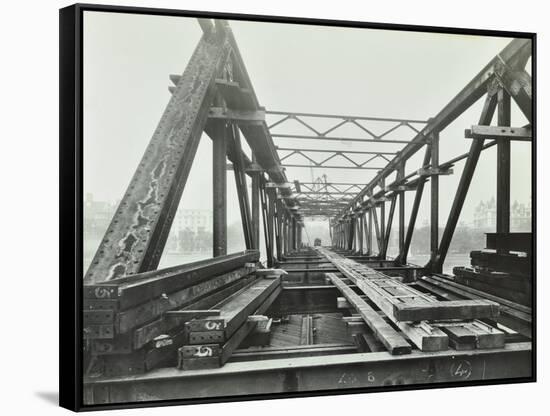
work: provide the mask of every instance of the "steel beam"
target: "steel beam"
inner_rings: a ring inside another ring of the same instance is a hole
[[[139,165],[126,191],[84,278],[85,283],[92,283],[111,280],[118,277],[155,269],[159,262],[200,140],[215,93],[215,79],[222,70],[231,48],[226,35],[223,32],[215,36],[203,35],[167,106]]]
[[[264,236],[266,249],[267,263],[268,267],[272,267],[274,263],[273,242],[273,219],[271,213],[270,202],[267,195],[265,187],[265,179],[262,173],[259,176],[260,197],[262,210],[262,216],[264,231]]]
[[[133,276],[122,277],[106,282],[101,282],[93,284],[86,283],[83,288],[83,299],[103,300],[116,300],[116,308],[126,309],[155,298],[198,284],[212,277],[244,266],[245,263],[256,263],[259,259],[259,253],[256,249],[243,252],[235,253],[213,259],[204,260],[160,270],[150,271]]]
[[[532,141],[532,129],[530,125],[523,127],[487,126],[481,126],[475,125],[470,128],[465,130],[465,137],[475,139],[494,139],[498,141],[502,140],[509,141],[511,140],[516,141]],[[499,92],[499,94],[508,94],[504,90],[503,92]]]
[[[398,244],[399,254],[403,251],[405,235],[405,192],[403,191],[398,192],[399,198],[399,223],[398,240]],[[401,180],[405,177],[405,161],[400,166],[398,170],[398,179]]]
[[[380,257],[382,260],[386,258],[389,243],[392,224],[393,222],[394,215],[397,199],[397,195],[394,195],[391,200],[390,209],[388,217],[386,229],[384,235],[383,250]]]
[[[477,140],[472,142],[470,149],[469,155],[466,161],[458,187],[441,240],[436,257],[429,266],[433,270],[442,270],[443,265],[465,200],[483,145],[483,140]],[[497,98],[496,94],[489,94],[486,99],[482,113],[478,124],[483,125],[487,125],[491,122],[497,103]]]
[[[510,233],[510,192],[511,170],[511,144],[509,140],[499,140],[497,144],[497,178],[496,201],[496,233]],[[498,90],[498,108],[497,112],[498,122],[498,126],[510,127],[511,119],[510,95],[502,89]]]
[[[426,138],[434,131],[440,132],[457,118],[461,114],[486,93],[488,84],[494,80],[495,72],[502,62],[506,63],[513,62],[514,68],[521,68],[526,62],[531,53],[531,40],[527,39],[514,39],[495,57],[434,117],[428,123],[421,132],[418,133],[413,140],[404,147],[369,183],[358,195],[355,200],[349,204],[350,207],[361,197],[373,189],[380,181],[380,179],[385,178],[391,174],[399,165],[402,161],[408,159],[424,146]],[[342,215],[345,211],[346,210],[342,210]]]
[[[290,167],[313,168],[323,168],[334,169],[353,169],[370,170],[374,170],[378,171],[383,168],[381,167],[371,167],[352,165],[353,166],[337,165],[337,166],[317,164],[310,165],[306,164],[286,164],[284,162],[281,166],[286,167]]]
[[[375,207],[372,207],[368,209],[368,223],[367,244],[367,255],[372,255],[372,251],[373,223],[373,218],[372,211]]]
[[[406,264],[409,250],[413,235],[416,221],[422,198],[424,188],[425,180],[424,178],[420,177],[417,186],[415,196],[408,223],[406,236],[403,245],[403,247],[399,254],[398,258],[399,264]],[[431,154],[430,149],[426,147],[426,149],[423,161],[423,166],[430,164]]]
[[[320,135],[308,135],[286,134],[278,134],[272,133],[270,137],[277,138],[291,139],[306,140],[327,141],[350,142],[375,143],[407,144],[412,142],[405,140],[381,139],[352,138],[346,137],[328,137]]]
[[[457,351],[426,353],[415,351],[405,355],[393,356],[388,352],[363,353],[267,360],[260,367],[256,361],[230,362],[220,369],[210,370],[181,371],[176,369],[159,369],[145,375],[84,381],[84,400],[86,404],[107,404],[148,400],[163,400],[189,398],[208,398],[234,396],[248,397],[254,394],[300,393],[310,396],[312,391],[335,391],[341,389],[386,387],[390,385],[415,385],[422,384],[434,386],[440,383],[456,383],[457,386],[469,381],[481,381],[486,382],[512,378],[521,381],[532,377],[532,357],[531,342],[510,344],[495,350]]]
[[[390,122],[394,122],[402,124],[411,123],[426,123],[426,120],[412,119],[390,118],[373,117],[363,116],[338,115],[332,114],[307,113],[303,112],[294,112],[274,111],[270,110],[265,113],[271,115],[276,115],[285,116],[285,120],[291,119],[295,119],[297,117],[322,118],[348,120],[380,121]],[[281,120],[280,121],[269,126],[270,129],[276,125],[280,124]]]
[[[227,145],[227,127],[225,122],[219,122],[216,126],[217,136],[212,138],[213,159],[212,163],[213,173],[213,256],[215,257],[227,254],[227,175],[225,167],[226,163]]]
[[[362,151],[342,149],[334,150],[336,149],[322,149],[316,148],[318,149],[306,148],[293,148],[275,146],[278,151],[288,151],[300,153],[301,152],[323,153],[346,154],[357,154],[380,155],[396,155],[396,152],[380,151],[379,152],[375,151]]]
[[[256,122],[260,122],[265,120],[265,112],[262,110],[242,111],[229,109],[224,107],[211,107],[209,111],[209,118],[215,120],[224,120],[230,122],[234,122],[238,124],[243,124]]]
[[[253,240],[253,244],[255,249],[260,249],[260,173],[256,173],[252,175],[251,188],[252,210],[252,220]],[[253,154],[252,159],[255,163],[255,157]]]
[[[383,196],[380,206],[380,216],[379,239],[379,254],[384,256],[385,235],[386,213],[386,206],[385,199]],[[385,188],[385,179],[382,179],[379,184],[380,188],[383,189]]]
[[[502,86],[504,87],[508,94],[512,96],[514,100],[529,122],[530,124],[532,121],[532,87],[531,76],[522,68],[525,64],[526,59],[531,55],[530,49],[521,59],[519,63],[515,62],[511,65],[503,60],[497,66],[495,74]]]
[[[430,195],[431,199],[430,220],[430,244],[431,260],[434,261],[437,254],[439,238],[439,175],[431,175],[430,180],[431,188]],[[430,148],[431,156],[431,168],[436,170],[439,169],[439,136],[438,132],[434,131],[431,136]],[[439,269],[437,272],[441,272]]]
[[[242,224],[245,243],[247,249],[252,249],[254,245],[253,240],[252,223],[248,193],[248,189],[244,167],[244,162],[242,156],[242,149],[239,130],[235,125],[231,125],[230,132],[230,138],[231,146],[234,151],[232,152],[235,156],[234,170],[237,193],[241,215]]]

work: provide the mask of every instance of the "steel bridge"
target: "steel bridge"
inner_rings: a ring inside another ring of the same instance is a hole
[[[514,39],[484,67],[440,112],[426,120],[270,111],[261,106],[228,22],[199,19],[203,34],[183,74],[171,76],[171,98],[84,278],[85,404],[98,404],[187,398],[191,399],[287,392],[292,393],[411,384],[529,378],[531,374],[531,306],[533,253],[531,233],[510,233],[511,141],[532,141],[532,83],[526,68],[532,48],[530,39]],[[213,259],[158,270],[159,262],[203,132],[213,141]],[[453,275],[441,273],[481,152],[495,145],[497,154],[496,232],[487,235],[486,247],[472,247],[471,264],[455,268]],[[469,151],[450,160],[440,161],[440,133],[481,98],[485,102],[479,118],[465,127],[465,138],[471,141]],[[426,264],[412,265],[407,260],[426,183],[430,188],[430,261]],[[374,179],[362,183],[307,181],[286,177],[288,167],[375,170]],[[227,171],[234,172],[246,251],[227,254]],[[458,162],[465,163],[443,231],[439,236],[440,175],[450,175]],[[331,247],[310,247],[303,238],[304,219],[317,216],[330,218]],[[328,143],[393,143],[398,151],[365,151],[323,146]],[[386,257],[394,217],[398,217],[398,256]],[[511,105],[517,106],[529,123],[522,126],[511,126]],[[363,137],[340,137],[337,129],[351,125],[363,132]],[[312,141],[309,147],[276,146],[279,139]],[[282,125],[301,125],[301,133],[277,133]],[[423,152],[423,162],[417,167],[407,163],[417,152]],[[372,122],[386,122],[386,131],[377,132],[368,125]],[[406,211],[405,200],[407,193],[413,198],[412,209]],[[331,127],[321,129],[313,123],[318,119]],[[397,130],[409,139],[394,139]],[[251,151],[243,151],[243,137]],[[496,125],[490,125],[496,112]]]

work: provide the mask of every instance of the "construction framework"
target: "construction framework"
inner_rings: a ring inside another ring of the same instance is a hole
[[[204,33],[182,75],[171,75],[170,100],[84,278],[83,311],[85,350],[84,404],[96,405],[169,399],[192,399],[286,392],[291,393],[396,385],[528,378],[532,377],[531,306],[533,252],[530,233],[510,233],[511,140],[534,141],[531,77],[525,68],[533,50],[529,39],[514,39],[496,56],[433,118],[422,120],[269,111],[260,105],[229,24],[221,20],[197,19]],[[159,270],[159,262],[203,132],[211,138],[213,151],[213,259]],[[497,232],[487,235],[487,246],[471,252],[472,265],[455,268],[453,277],[441,272],[481,151],[497,146]],[[482,97],[485,103],[477,124],[468,126],[464,136],[471,141],[470,151],[447,161],[439,161],[440,133]],[[407,258],[426,182],[430,182],[430,261],[424,265],[408,264]],[[285,167],[375,170],[375,177],[366,183],[288,180]],[[227,171],[234,171],[246,251],[227,254]],[[389,143],[400,147],[394,151],[366,151],[276,146],[278,138],[331,142]],[[439,176],[453,174],[453,167],[462,160],[465,164],[443,234],[439,235]],[[309,247],[303,239],[304,218],[316,216],[330,217],[331,247]],[[390,232],[396,215],[398,219],[399,255],[391,260],[387,255]],[[529,122],[523,126],[511,126],[511,102],[515,103]],[[311,134],[276,133],[289,121],[305,127]],[[359,129],[365,137],[340,137],[336,130],[349,124]],[[334,120],[332,127],[319,130],[310,122],[314,119]],[[422,166],[407,166],[407,161],[420,151],[424,152]],[[375,134],[368,122],[388,123],[385,131]],[[415,196],[411,212],[406,213],[405,198],[409,191]],[[260,228],[263,228],[265,253],[261,253]],[[248,156],[243,149],[243,139],[252,151]],[[496,111],[497,126],[490,125]],[[404,138],[392,139],[398,131]]]

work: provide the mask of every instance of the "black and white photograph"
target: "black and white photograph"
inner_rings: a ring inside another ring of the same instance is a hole
[[[535,0],[413,0],[358,1],[238,0],[92,0],[87,4],[64,0],[4,2],[0,15],[2,110],[1,178],[2,337],[0,414],[53,416],[79,412],[133,416],[344,416],[348,413],[372,416],[534,416],[544,412],[550,387],[548,316],[550,208],[545,178],[550,177],[549,111],[550,31],[545,3]]]
[[[75,162],[82,174],[74,188],[77,205],[75,225],[82,231],[76,266],[75,302],[81,315],[77,339],[81,406],[89,408],[179,400],[195,402],[286,395],[362,392],[443,385],[453,386],[533,381],[534,193],[533,33],[484,32],[356,23],[300,22],[140,10],[111,10],[96,6],[73,6],[60,11],[61,24],[78,26],[79,36],[61,32],[61,48],[78,47],[76,81],[77,108],[80,137],[62,136],[61,147],[73,141]]]

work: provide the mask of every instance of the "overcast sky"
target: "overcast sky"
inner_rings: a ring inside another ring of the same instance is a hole
[[[435,115],[493,57],[512,39],[503,38],[326,27],[234,21],[230,23],[261,105],[273,110],[419,119],[425,120]],[[202,32],[194,18],[150,16],[115,13],[85,12],[84,29],[84,193],[91,192],[97,200],[116,201],[123,194],[169,99],[169,73],[182,74]],[[211,143],[204,135],[179,208],[211,208]],[[496,195],[496,147],[482,154],[461,219],[469,224],[476,204]],[[464,129],[478,123],[482,100],[441,133],[440,158],[441,163],[468,150],[471,141],[464,138]],[[512,201],[529,202],[531,173],[530,146],[525,143],[512,143]],[[287,178],[307,181],[324,173],[333,181],[366,183],[376,173],[353,170],[287,168]],[[455,165],[454,175],[441,178],[441,224],[445,224],[463,165]],[[228,174],[229,223],[238,221],[239,211],[232,174]],[[337,142],[325,146],[352,149],[397,151],[402,145],[348,144]],[[278,146],[323,147],[319,142],[275,139]],[[429,186],[425,191],[418,224],[429,218]],[[526,121],[513,105],[512,125],[524,125]],[[418,169],[423,151],[408,162],[407,172]],[[409,140],[414,135],[400,130],[392,137]],[[349,129],[337,131],[343,136],[353,136],[357,134]],[[383,126],[372,123],[364,126],[380,130]],[[407,206],[412,204],[413,194],[407,194]],[[296,126],[294,133],[303,132]],[[382,161],[371,166],[382,166]]]

